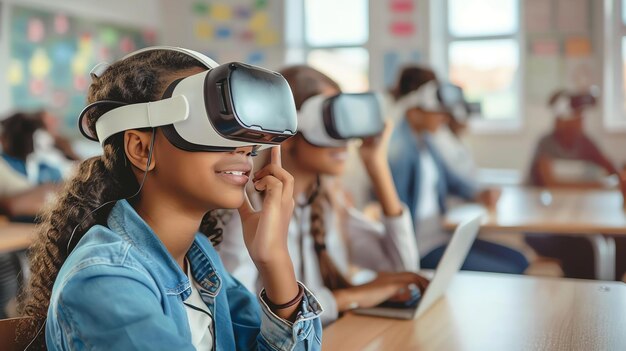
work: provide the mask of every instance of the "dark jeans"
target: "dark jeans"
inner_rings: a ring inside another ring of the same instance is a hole
[[[472,246],[461,269],[463,270],[489,272],[517,274],[521,274],[525,271],[529,264],[523,254],[515,250],[505,246],[486,241],[477,239]],[[430,269],[435,269],[447,246],[446,244],[433,250],[421,259],[421,268]]]
[[[560,261],[565,277],[571,278],[588,279],[595,279],[595,262],[593,248],[591,243],[586,237],[580,236],[564,236],[545,234],[528,234],[526,237],[527,244],[533,248],[539,255],[556,259]],[[626,271],[626,238],[622,237],[615,237],[616,251],[616,279],[620,280],[623,275]]]

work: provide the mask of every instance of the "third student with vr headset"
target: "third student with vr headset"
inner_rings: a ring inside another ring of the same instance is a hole
[[[531,164],[528,181],[530,185],[549,188],[570,188],[583,189],[604,188],[615,183],[619,184],[622,193],[626,195],[626,187],[623,175],[600,149],[584,130],[584,121],[589,109],[596,105],[599,94],[597,87],[593,87],[586,91],[573,91],[561,90],[554,92],[548,101],[548,105],[554,117],[554,128],[538,142]],[[558,259],[566,277],[589,279],[594,278],[594,261],[592,244],[587,237],[528,234],[525,241],[541,256]],[[626,270],[626,239],[616,236],[616,279],[620,279]]]
[[[394,94],[394,118],[398,121],[389,145],[389,161],[395,183],[402,201],[408,205],[415,223],[417,242],[420,249],[422,268],[435,268],[442,256],[450,236],[441,226],[441,217],[447,209],[446,201],[449,195],[454,195],[468,201],[480,201],[488,207],[494,207],[500,192],[494,189],[480,189],[467,174],[456,173],[446,163],[432,139],[451,112],[444,98],[450,95],[445,91],[450,85],[437,82],[434,71],[421,67],[407,67],[401,71]],[[528,266],[526,258],[519,252],[509,247],[478,239],[474,243],[462,268],[467,270],[522,274]]]
[[[387,161],[387,147],[391,130],[388,125],[385,131],[380,107],[374,94],[342,94],[337,83],[317,70],[306,66],[294,66],[281,71],[292,89],[298,113],[298,135],[283,144],[283,166],[295,178],[294,195],[296,207],[289,226],[288,242],[290,254],[295,266],[297,277],[312,290],[324,308],[321,321],[326,324],[337,319],[342,312],[359,307],[372,307],[386,301],[408,301],[426,287],[428,280],[414,273],[419,269],[419,261],[410,211],[398,198]],[[350,139],[363,139],[359,154],[370,178],[384,214],[381,222],[372,221],[350,205],[338,183],[340,175],[344,172],[347,155],[347,144]],[[243,249],[243,242],[236,236],[226,234],[219,250],[227,268],[250,289],[258,290],[258,273]],[[381,112],[375,116],[371,114],[375,111]]]

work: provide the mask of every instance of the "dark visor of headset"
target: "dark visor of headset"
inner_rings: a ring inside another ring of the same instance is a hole
[[[205,107],[213,125],[217,132],[229,139],[243,141],[259,141],[278,144],[294,135],[297,130],[297,118],[294,100],[289,86],[285,79],[278,73],[241,63],[229,63],[218,67],[210,71],[205,80]]]
[[[358,94],[339,94],[325,100],[323,106],[323,117],[324,125],[329,136],[335,139],[342,140],[357,138],[364,138],[374,136],[382,133],[384,126],[384,120],[379,100],[377,96],[373,93],[362,93]]]

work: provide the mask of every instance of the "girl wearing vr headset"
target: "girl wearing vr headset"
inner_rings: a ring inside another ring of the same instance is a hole
[[[293,179],[281,166],[279,148],[273,148],[271,164],[255,176],[254,186],[266,194],[262,212],[254,212],[243,190],[251,170],[251,157],[260,143],[230,136],[220,139],[209,123],[218,121],[221,115],[204,111],[217,104],[234,114],[246,106],[235,106],[236,101],[249,100],[251,95],[236,89],[259,77],[258,82],[276,81],[263,89],[251,89],[254,100],[264,92],[289,91],[285,81],[276,73],[239,64],[219,65],[201,54],[180,48],[158,47],[141,50],[104,69],[96,70],[88,98],[90,103],[81,116],[83,134],[103,143],[104,155],[84,161],[53,207],[43,216],[38,239],[31,249],[32,273],[28,290],[21,300],[21,312],[28,317],[19,328],[22,341],[30,341],[29,347],[54,350],[87,349],[232,350],[236,349],[287,350],[319,349],[321,336],[320,307],[315,298],[297,281],[287,250],[287,228],[293,207]],[[225,270],[213,246],[220,242],[222,234],[218,209],[238,208],[242,220],[246,247],[261,275],[265,288],[258,300]],[[295,126],[295,111],[290,94],[279,94],[263,102],[276,113],[278,107],[287,105],[285,119]],[[276,143],[284,136],[257,131],[256,135]],[[228,100],[211,99],[216,90],[234,95]],[[185,128],[190,126],[204,137],[198,141]],[[261,127],[276,120],[258,122]],[[210,237],[198,234],[198,227]],[[223,85],[211,85],[213,79]]]
[[[340,93],[338,84],[320,72],[306,66],[295,66],[281,71],[292,89],[298,111],[298,135],[283,144],[283,165],[295,177],[294,194],[296,209],[289,227],[289,249],[299,279],[310,287],[324,307],[322,324],[336,320],[341,313],[357,307],[372,307],[388,300],[408,300],[427,286],[427,280],[413,272],[419,269],[417,248],[410,213],[398,198],[386,159],[386,147],[391,129],[376,137],[366,138],[360,148],[360,154],[382,206],[384,216],[382,223],[371,221],[356,209],[349,206],[338,184],[338,177],[344,172],[348,141],[329,137],[333,132],[328,130],[330,116],[323,113],[323,101]],[[226,265],[245,285],[254,290],[258,287],[258,276],[252,263],[242,253],[243,244],[240,239],[229,235],[220,247],[220,253]],[[359,121],[368,120],[363,116],[355,116],[354,111],[346,107],[350,118]],[[380,115],[381,131],[384,126]]]

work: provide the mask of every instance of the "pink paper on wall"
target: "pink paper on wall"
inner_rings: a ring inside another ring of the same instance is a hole
[[[412,12],[414,9],[414,1],[412,0],[392,0],[390,4],[390,8],[392,12],[401,13],[408,12]]]
[[[559,45],[557,41],[552,39],[539,39],[532,42],[531,47],[531,53],[536,56],[557,56],[559,53]]]
[[[412,22],[404,21],[398,21],[391,23],[390,28],[391,35],[397,37],[405,37],[413,35],[415,32],[415,27],[413,23]]]

